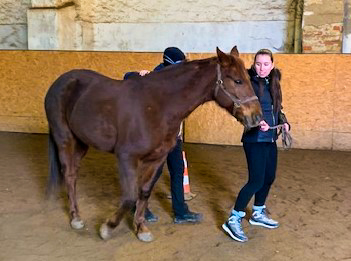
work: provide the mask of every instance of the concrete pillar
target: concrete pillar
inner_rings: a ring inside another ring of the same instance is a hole
[[[27,21],[26,14],[29,3],[26,1],[0,0],[0,49],[27,49]]]
[[[28,20],[28,50],[77,50],[81,49],[81,29],[79,23],[75,22],[76,14],[75,4],[66,1],[44,0],[34,0],[32,3],[32,8],[28,10],[27,14]]]
[[[342,53],[351,53],[351,5],[349,0],[344,0],[344,13],[343,32],[342,51]]]

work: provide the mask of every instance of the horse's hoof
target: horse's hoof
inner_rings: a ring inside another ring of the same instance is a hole
[[[154,240],[153,236],[151,232],[142,232],[137,234],[138,239],[144,242],[150,242]]]
[[[105,223],[101,225],[100,230],[100,236],[103,240],[107,240],[111,238],[112,233],[112,229],[108,227],[109,226]]]
[[[79,218],[74,218],[70,221],[72,222],[70,223],[72,228],[78,230],[84,228],[85,225],[83,221]]]

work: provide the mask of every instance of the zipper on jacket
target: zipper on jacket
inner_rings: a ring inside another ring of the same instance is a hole
[[[275,122],[274,111],[274,107],[272,104],[272,112],[273,126],[272,127],[276,125]],[[274,141],[274,129],[271,131],[273,131],[272,140],[273,143]]]

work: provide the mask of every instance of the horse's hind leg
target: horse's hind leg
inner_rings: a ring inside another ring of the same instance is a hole
[[[69,202],[70,223],[72,228],[76,229],[80,229],[84,227],[84,223],[81,219],[79,215],[78,205],[76,198],[76,190],[77,170],[78,172],[80,162],[88,150],[88,146],[82,143],[73,136],[71,132],[65,131],[65,135],[60,135],[59,137],[55,137],[55,141],[57,145],[61,166],[61,170],[63,174],[67,191]]]
[[[100,228],[100,237],[105,240],[109,239],[112,235],[114,229],[118,226],[124,215],[134,207],[137,199],[137,168],[138,160],[135,158],[128,155],[119,155],[119,169],[120,183],[122,191],[122,197],[120,206],[113,218],[106,221]]]

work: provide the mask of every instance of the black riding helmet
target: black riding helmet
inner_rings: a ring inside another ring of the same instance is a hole
[[[164,50],[163,58],[163,62],[165,66],[178,63],[186,59],[185,55],[179,48],[175,47],[169,47]]]

